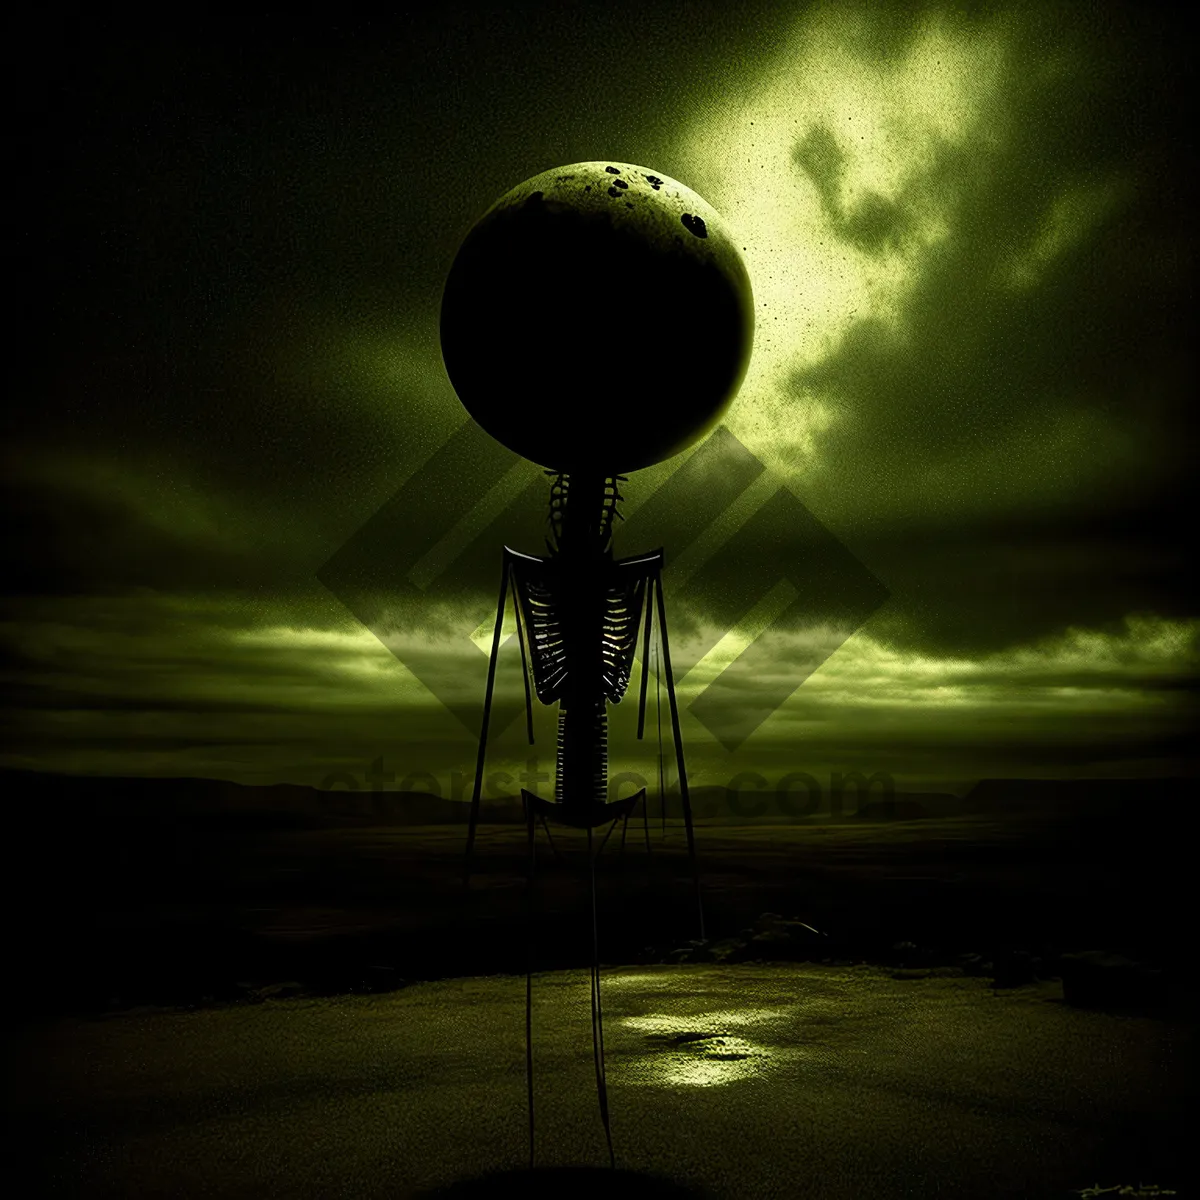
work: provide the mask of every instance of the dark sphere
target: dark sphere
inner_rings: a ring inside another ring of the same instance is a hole
[[[493,437],[523,457],[555,470],[616,475],[670,458],[700,439],[720,421],[746,372],[753,335],[753,298],[743,259],[722,218],[691,189],[644,167],[600,161],[565,166],[531,178],[505,195],[477,222],[461,245],[444,287],[440,327],[442,354],[449,378],[469,414]]]

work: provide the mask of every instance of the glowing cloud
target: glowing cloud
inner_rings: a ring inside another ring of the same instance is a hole
[[[1004,64],[1003,27],[969,30],[942,16],[928,16],[900,53],[883,56],[876,47],[878,16],[839,6],[807,14],[772,65],[719,109],[719,119],[703,121],[690,131],[679,151],[690,176],[742,235],[756,299],[756,347],[749,373],[727,424],[750,445],[794,463],[813,453],[813,437],[837,417],[816,394],[799,399],[784,386],[789,372],[828,357],[855,324],[871,320],[903,337],[903,303],[927,256],[954,233],[956,192],[943,177],[943,167],[969,147],[984,170],[988,144],[1002,135],[995,117]]]

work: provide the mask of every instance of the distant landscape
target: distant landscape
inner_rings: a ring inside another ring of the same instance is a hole
[[[7,772],[3,777],[11,827],[8,911],[12,917],[10,1006],[21,1013],[100,1012],[146,1004],[210,1004],[281,994],[389,990],[420,979],[527,969],[527,851],[516,798],[484,806],[470,885],[463,884],[467,805],[422,793],[334,793],[296,786],[251,787],[215,780],[127,779]],[[1183,906],[1190,791],[1188,780],[983,780],[964,795],[913,793],[791,821],[769,805],[758,820],[732,811],[721,788],[693,792],[706,938],[734,937],[768,912],[801,919],[821,932],[812,955],[834,961],[968,961],[988,970],[1013,957],[1048,964],[1068,950],[1108,949],[1186,972],[1187,961],[1172,932]],[[667,961],[699,936],[699,918],[677,797],[650,797],[649,810],[612,832],[597,865],[602,959],[611,963]],[[535,969],[583,964],[591,951],[584,835],[556,827],[552,844],[539,829],[533,920]]]
[[[293,784],[258,786],[202,778],[106,777],[0,770],[0,788],[35,820],[47,819],[52,812],[84,821],[114,819],[185,821],[207,826],[299,828],[370,824],[409,825],[467,824],[470,803],[428,792],[387,789],[321,789]],[[801,791],[783,801],[770,789],[732,794],[722,787],[690,787],[689,794],[694,818],[737,825],[857,822],[866,819],[920,819],[1012,814],[1137,816],[1177,808],[1196,785],[1192,779],[984,779],[959,796],[951,792],[901,791],[886,795],[876,783],[847,784],[842,795],[826,795],[811,806]],[[484,824],[522,822],[520,795],[481,801],[480,819]],[[663,796],[648,792],[650,819],[683,817],[677,783]]]

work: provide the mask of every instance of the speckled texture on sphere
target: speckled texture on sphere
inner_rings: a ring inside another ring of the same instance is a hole
[[[690,188],[646,167],[600,161],[569,165],[532,177],[502,196],[474,226],[458,251],[443,293],[440,324],[443,361],[460,400],[479,424],[510,449],[546,467],[613,474],[645,467],[682,451],[710,431],[724,414],[746,371],[753,335],[753,297],[741,253],[721,216]]]

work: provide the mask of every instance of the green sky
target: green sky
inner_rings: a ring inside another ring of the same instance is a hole
[[[495,549],[457,564],[454,588],[412,605],[397,592],[371,632],[316,574],[467,420],[443,372],[436,334],[441,282],[470,223],[511,185],[555,165],[609,157],[654,168],[700,191],[739,232],[756,297],[755,355],[725,427],[767,470],[722,535],[740,554],[682,557],[672,586],[672,530],[688,513],[647,516],[627,554],[666,544],[671,610],[690,704],[785,603],[746,608],[745,573],[795,577],[805,598],[757,644],[758,665],[708,697],[733,715],[804,681],[731,752],[689,711],[683,727],[696,779],[719,784],[738,771],[890,771],[899,787],[960,786],[984,775],[1171,775],[1190,771],[1200,613],[1188,583],[1194,378],[1190,340],[1195,202],[1182,23],[1154,6],[609,5],[451,6],[374,25],[250,22],[239,31],[160,33],[52,18],[28,27],[19,127],[18,217],[8,233],[21,294],[3,451],[12,570],[1,614],[7,701],[4,764],[58,770],[318,783],[335,770],[429,771],[444,789],[473,761],[471,733],[446,707],[480,705],[487,659],[468,633],[491,617],[501,541],[538,553],[540,471],[511,456],[493,505]],[[789,501],[757,509],[781,487],[885,587],[889,598],[858,626],[837,587],[805,587],[806,537]],[[444,479],[392,530],[397,554],[420,541],[470,483]],[[614,715],[614,769],[649,769],[653,750],[631,744],[629,704]],[[637,511],[689,456],[634,475],[626,486],[631,538]],[[494,746],[497,769],[527,758],[518,722]],[[811,675],[812,649],[848,620],[836,651]],[[398,659],[435,663],[438,699]],[[540,755],[550,764],[550,713],[539,713]],[[507,671],[500,686],[511,701],[521,680]]]

